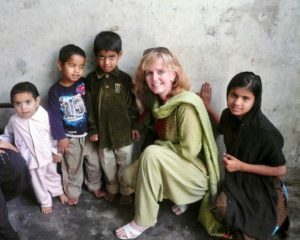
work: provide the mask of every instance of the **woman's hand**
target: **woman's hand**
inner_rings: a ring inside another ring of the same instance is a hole
[[[12,150],[16,152],[18,152],[17,148],[13,145],[10,143],[6,142],[2,140],[0,140],[0,148],[2,148]],[[0,149],[0,153],[2,153],[5,151],[1,150]]]

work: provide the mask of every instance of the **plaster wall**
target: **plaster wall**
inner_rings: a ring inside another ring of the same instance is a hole
[[[300,17],[300,2],[296,0],[191,0],[187,1],[177,0],[170,1],[154,0],[144,1],[122,0],[1,0],[0,5],[0,47],[1,51],[0,66],[0,102],[9,102],[9,91],[14,84],[21,81],[31,81],[37,86],[43,99],[42,104],[46,104],[48,89],[59,77],[56,65],[59,50],[64,44],[72,43],[80,46],[87,52],[86,74],[94,68],[92,46],[95,35],[102,30],[113,30],[122,36],[124,54],[118,66],[133,76],[138,62],[144,49],[155,46],[166,46],[177,54],[193,84],[193,90],[197,91],[204,81],[210,81],[213,87],[213,102],[220,112],[225,106],[225,93],[228,82],[238,72],[247,70],[252,71],[261,76],[264,88],[263,99],[263,111],[279,129],[285,138],[284,152],[288,161],[287,164],[290,169],[299,166],[300,158],[300,48],[300,31],[299,27]],[[4,114],[0,114],[1,125],[5,124]]]

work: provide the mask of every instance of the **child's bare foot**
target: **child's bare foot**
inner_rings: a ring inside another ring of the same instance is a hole
[[[113,193],[106,192],[106,195],[105,193],[104,197],[107,201],[111,202],[115,199],[116,195],[117,194],[111,194]]]
[[[132,197],[130,194],[129,196],[125,195],[121,195],[120,202],[121,205],[130,205],[128,204],[132,203]]]
[[[106,192],[100,189],[92,192],[95,197],[98,198],[104,197],[106,194]]]
[[[60,202],[63,204],[68,203],[68,198],[64,193],[60,195],[59,196]]]
[[[41,207],[41,212],[44,214],[51,214],[52,212],[52,207]]]
[[[69,204],[67,205],[74,206],[78,204],[78,198],[74,197],[69,197],[67,203]]]

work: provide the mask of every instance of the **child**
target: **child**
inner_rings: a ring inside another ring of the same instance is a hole
[[[223,160],[225,171],[225,179],[222,187],[217,199],[217,205],[214,211],[216,218],[220,220],[233,234],[233,239],[268,239],[272,233],[279,229],[287,228],[288,222],[286,198],[283,192],[280,177],[286,173],[285,158],[282,151],[284,141],[282,135],[266,117],[261,110],[261,106],[262,86],[260,77],[251,72],[241,72],[232,78],[227,88],[227,104],[228,108],[223,111],[221,118],[214,110],[210,104],[211,100],[211,89],[208,83],[203,84],[200,94],[212,118],[219,125],[224,138],[227,153],[224,153]]]
[[[138,131],[134,130],[134,122],[138,115],[135,105],[135,99],[132,90],[132,81],[130,76],[124,72],[118,69],[117,64],[122,55],[122,42],[120,36],[113,32],[106,31],[98,33],[94,41],[94,53],[96,57],[97,68],[87,76],[87,105],[89,116],[89,133],[91,141],[98,142],[100,160],[105,175],[107,192],[105,197],[107,201],[112,201],[120,190],[121,196],[121,204],[127,204],[132,200],[128,196],[131,192],[129,188],[119,181],[125,167],[131,163],[132,141],[137,139],[139,135]]]
[[[20,82],[13,87],[10,93],[11,102],[13,105],[16,112],[9,120],[8,125],[5,127],[4,134],[0,136],[0,139],[6,142],[13,143],[26,161],[31,175],[32,185],[37,199],[41,206],[42,213],[47,214],[52,213],[52,197],[59,196],[60,200],[63,204],[68,200],[62,189],[61,178],[56,169],[56,164],[52,160],[58,161],[58,156],[52,156],[52,141],[50,132],[50,128],[47,111],[43,107],[39,105],[40,99],[37,88],[31,82]]]
[[[85,52],[79,47],[70,44],[61,48],[57,64],[61,74],[61,79],[54,84],[49,90],[48,101],[48,109],[52,135],[54,139],[58,141],[58,151],[63,154],[62,167],[63,185],[65,193],[69,196],[68,205],[74,205],[78,204],[78,200],[82,190],[83,178],[87,187],[97,198],[103,197],[105,192],[100,190],[102,185],[101,178],[101,171],[99,157],[97,151],[96,145],[87,139],[87,112],[85,104],[85,79],[82,78],[86,57]]]

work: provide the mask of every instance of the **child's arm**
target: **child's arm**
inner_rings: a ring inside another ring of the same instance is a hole
[[[59,97],[56,92],[52,89],[49,90],[48,99],[48,111],[51,134],[54,139],[57,140],[57,144],[58,152],[63,154],[68,151],[68,147],[69,143],[68,139],[65,134],[65,130],[63,124],[63,115],[60,109]]]
[[[95,102],[97,98],[95,95],[97,95],[93,92],[95,91],[93,84],[93,74],[89,75],[88,76],[85,83],[86,89],[86,103],[85,101],[88,114],[87,118],[88,122],[88,127],[89,139],[94,142],[98,141],[98,134],[99,134],[97,125],[98,123],[98,121],[96,119],[98,109],[97,108],[97,107],[93,105],[97,105]],[[101,91],[100,88],[99,91]]]
[[[133,91],[133,87],[132,80],[131,77],[126,85],[127,86],[126,90],[127,94],[126,100],[128,109],[128,111],[131,121],[131,127],[132,131],[131,132],[132,140],[134,140],[135,141],[140,139],[139,126],[138,122],[140,114],[139,111],[138,107],[138,103],[141,104],[140,102],[136,100],[136,97]]]
[[[234,172],[238,171],[252,173],[265,176],[269,176],[278,177],[283,176],[286,172],[287,170],[285,165],[273,167],[265,165],[251,164],[243,162],[231,155],[225,153],[223,157],[224,166],[228,172]]]
[[[220,116],[211,105],[212,93],[212,89],[209,83],[208,82],[204,82],[206,83],[202,84],[201,88],[198,94],[201,98],[206,108],[208,113],[211,118],[211,119],[215,124],[219,124],[220,122]]]
[[[69,150],[69,142],[68,138],[64,138],[57,141],[57,148],[59,153],[63,154],[68,152]]]

